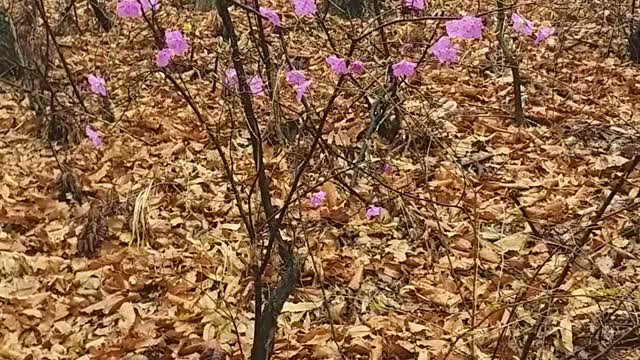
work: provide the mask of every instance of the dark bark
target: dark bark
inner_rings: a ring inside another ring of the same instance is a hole
[[[107,14],[104,4],[97,0],[89,0],[88,4],[93,11],[100,26],[105,32],[109,32],[113,25],[111,18]]]

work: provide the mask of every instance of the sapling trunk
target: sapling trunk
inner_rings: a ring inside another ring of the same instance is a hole
[[[519,65],[512,52],[504,36],[504,25],[505,19],[504,4],[504,0],[497,0],[497,25],[496,32],[498,41],[506,62],[511,69],[513,81],[514,99],[514,124],[518,126],[522,126],[526,124],[522,102],[521,81],[519,71]]]

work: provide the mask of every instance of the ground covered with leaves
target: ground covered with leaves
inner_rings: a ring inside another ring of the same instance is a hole
[[[500,57],[495,32],[494,3],[481,2],[478,12],[463,3],[429,4],[424,16],[485,15],[483,38],[465,45],[456,64],[441,65],[425,50],[444,30],[441,20],[401,21],[385,27],[386,48],[394,60],[411,59],[419,65],[398,91],[403,125],[391,140],[378,133],[365,142],[370,116],[364,97],[383,87],[387,65],[379,31],[373,31],[352,54],[364,64],[365,72],[344,81],[323,129],[323,145],[313,154],[281,233],[293,246],[302,274],[280,317],[273,357],[280,359],[517,359],[538,319],[545,318],[535,336],[529,359],[637,359],[640,346],[640,170],[624,171],[638,153],[640,114],[640,66],[628,61],[623,16],[615,12],[617,2],[540,1],[517,8],[531,20],[556,27],[555,35],[537,46],[506,31],[520,62],[527,126],[513,126],[512,76]],[[0,98],[0,359],[213,359],[224,353],[230,360],[249,357],[254,328],[253,280],[249,265],[256,248],[250,244],[219,155],[191,108],[156,67],[152,36],[141,21],[114,17],[114,29],[104,34],[85,5],[78,8],[78,29],[57,37],[90,114],[74,113],[59,145],[43,140],[43,126],[16,89],[3,85]],[[318,125],[283,78],[288,58],[313,81],[306,98],[312,110],[322,113],[339,79],[324,62],[329,54],[347,54],[353,35],[377,26],[371,18],[346,20],[329,14],[322,24],[312,18],[296,18],[288,1],[267,4],[277,10],[285,27],[286,51],[272,26],[265,29],[276,65],[277,96],[251,98],[264,133],[264,156],[275,206],[282,206],[297,167],[303,162],[314,136],[304,125]],[[170,70],[189,92],[223,146],[244,200],[251,199],[256,224],[265,223],[255,196],[255,170],[246,122],[237,96],[223,86],[224,72],[230,65],[230,52],[214,13],[166,2],[157,15],[165,28],[184,29],[191,53],[176,60]],[[259,57],[253,45],[256,19],[231,6],[248,74],[260,74]],[[101,74],[105,79],[114,122],[107,119],[99,96],[90,93],[86,75]],[[369,148],[363,168],[351,187],[352,167],[365,143]],[[279,261],[275,255],[265,273],[267,289],[277,284]],[[86,120],[101,136],[99,148],[83,135]],[[271,116],[276,101],[287,126],[274,130]],[[309,196],[321,190],[327,195],[318,206],[310,206]],[[550,291],[569,261],[568,275],[558,289]],[[592,223],[611,191],[617,192],[597,221]],[[54,55],[58,79],[68,81]],[[382,208],[377,216],[365,215],[371,205]],[[293,141],[278,141],[278,132],[286,132]],[[422,15],[396,14],[406,20]],[[582,245],[588,227],[592,233]]]

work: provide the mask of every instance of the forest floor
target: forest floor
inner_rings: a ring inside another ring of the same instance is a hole
[[[362,95],[381,85],[387,64],[381,52],[379,31],[371,34],[353,55],[365,64],[365,73],[345,81],[322,130],[328,147],[315,152],[281,231],[301,264],[301,278],[279,317],[273,356],[278,359],[517,359],[538,319],[544,318],[529,355],[529,359],[637,359],[640,346],[640,170],[624,171],[640,150],[640,65],[630,63],[616,2],[543,1],[524,5],[517,10],[535,23],[555,26],[556,34],[539,46],[510,32],[510,14],[505,24],[520,62],[524,104],[531,126],[514,127],[511,117],[513,95],[511,71],[498,62],[494,14],[486,16],[483,39],[462,46],[458,63],[441,66],[429,53],[399,90],[404,124],[391,144],[375,134],[369,142],[368,166],[352,188],[336,180],[340,174],[350,183],[350,165],[334,153],[356,160],[370,117]],[[43,134],[42,126],[15,89],[3,86],[0,92],[0,359],[213,359],[202,351],[215,348],[234,360],[249,356],[254,335],[253,279],[249,264],[253,250],[218,153],[187,103],[157,69],[151,35],[141,19],[116,18],[110,33],[101,32],[86,5],[78,6],[78,29],[57,38],[91,116],[73,113],[69,145],[51,145]],[[157,16],[165,28],[184,29],[193,55],[182,57],[174,69],[219,138],[245,200],[252,199],[252,213],[259,213],[253,186],[255,174],[248,131],[238,99],[223,89],[222,76],[230,62],[228,46],[214,34],[219,24],[212,13],[191,11],[166,1]],[[290,4],[280,0],[269,5],[278,10],[287,29],[288,52],[313,81],[308,98],[311,107],[321,113],[338,81],[323,60],[333,53],[346,54],[353,31],[361,31],[371,19],[344,20],[331,15],[325,20],[337,50],[332,51],[325,32],[313,18],[296,19]],[[295,171],[309,149],[313,135],[301,130],[293,144],[264,141],[264,156],[275,206],[283,206]],[[384,27],[391,58],[419,60],[432,36],[445,32],[442,22],[424,20]],[[266,31],[278,69],[279,97],[284,118],[300,123],[307,115],[284,78],[283,50],[273,29]],[[243,33],[239,40],[250,74],[259,72],[245,12],[235,7],[233,16]],[[88,90],[86,75],[104,75],[115,122],[106,121],[98,97]],[[496,4],[484,3],[476,13],[455,3],[429,9],[428,14],[454,16],[492,11]],[[267,130],[273,103],[267,97],[252,97],[260,125]],[[61,187],[62,168],[78,177],[83,199],[68,199],[75,191]],[[273,288],[279,275],[277,256],[265,272],[266,284]],[[83,134],[86,121],[103,137],[98,148]],[[309,204],[310,193],[325,190],[327,199],[317,208]],[[79,255],[78,242],[99,247],[93,257]],[[364,210],[373,203],[383,208],[379,216],[369,219]],[[53,78],[68,79],[56,56]],[[568,276],[554,292],[552,286],[568,263]],[[624,180],[611,201],[605,201],[620,179]],[[73,103],[71,87],[65,95]]]

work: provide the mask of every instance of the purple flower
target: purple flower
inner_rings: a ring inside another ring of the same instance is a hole
[[[140,5],[137,0],[120,0],[117,5],[117,15],[123,17],[138,17],[142,15],[142,9]]]
[[[265,94],[263,87],[264,86],[263,81],[260,76],[256,75],[250,79],[248,86],[249,84],[250,91],[253,96],[264,96]]]
[[[176,30],[172,31],[167,30],[165,33],[165,40],[168,48],[172,49],[176,55],[181,56],[185,54],[189,47],[188,43],[184,38],[180,30]]]
[[[224,84],[229,88],[231,88],[237,86],[239,82],[238,79],[236,70],[233,68],[229,68],[225,71],[225,75]]]
[[[312,82],[311,80],[306,80],[303,72],[296,70],[292,70],[285,73],[285,78],[288,83],[293,86],[296,92],[296,98],[298,101],[302,101],[302,99],[305,95],[308,89]]]
[[[280,25],[280,19],[278,15],[273,9],[265,7],[260,7],[259,10],[260,14],[266,18],[274,27],[279,27]]]
[[[395,77],[403,78],[411,76],[414,74],[417,64],[413,62],[405,61],[407,60],[403,60],[393,65],[392,66],[392,70]]]
[[[315,14],[317,10],[317,7],[314,0],[291,0],[294,6],[294,12],[297,16],[301,17]]]
[[[299,85],[305,81],[305,78],[304,73],[298,70],[292,70],[290,71],[285,73],[285,77],[287,82],[291,85]]]
[[[461,45],[456,44],[452,44],[450,38],[446,36],[442,36],[432,47],[431,50],[432,54],[436,57],[441,64],[446,64],[453,63],[457,61],[457,52],[460,46]]]
[[[167,67],[174,53],[173,49],[166,48],[161,50],[157,53],[156,60],[156,65],[161,68]]]
[[[413,10],[424,10],[424,0],[404,0],[403,3],[406,8]]]
[[[90,74],[89,76],[88,74],[88,83],[90,84],[90,88],[93,93],[103,96],[107,96],[107,91],[105,87],[105,80],[101,77],[97,75]]]
[[[352,60],[350,64],[350,71],[355,74],[359,75],[365,72],[364,66],[362,62],[358,60]]]
[[[513,26],[513,31],[516,33],[520,33],[529,36],[531,35],[533,30],[533,26],[532,22],[515,12],[513,12],[511,18]]]
[[[378,206],[372,205],[368,206],[365,213],[368,219],[372,219],[380,215],[382,208]]]
[[[330,67],[333,72],[338,75],[343,75],[348,74],[347,64],[345,59],[340,58],[334,55],[329,55],[325,60],[326,62]]]
[[[390,175],[393,170],[393,166],[387,163],[385,163],[383,167],[383,173],[386,175]]]
[[[322,204],[325,200],[326,196],[326,192],[322,191],[319,191],[311,195],[309,202],[310,206],[315,208]]]
[[[94,146],[99,147],[103,146],[102,145],[102,141],[98,133],[92,129],[89,125],[86,125],[85,130],[86,134],[90,139],[94,145]]]
[[[307,91],[312,82],[311,79],[300,84],[295,86],[296,90],[296,99],[301,102],[303,97],[306,96]]]
[[[534,44],[538,45],[537,44],[545,40],[555,33],[555,28],[546,26],[541,26],[543,27],[540,27],[536,34],[536,37],[534,41]]]
[[[142,9],[146,10],[151,9],[154,11],[158,10],[160,7],[160,3],[159,5],[160,0],[142,0],[140,1],[142,4]]]
[[[482,36],[482,32],[483,26],[481,17],[466,16],[462,18],[457,20],[450,20],[445,23],[446,30],[449,37],[457,37],[463,39],[480,39]]]

